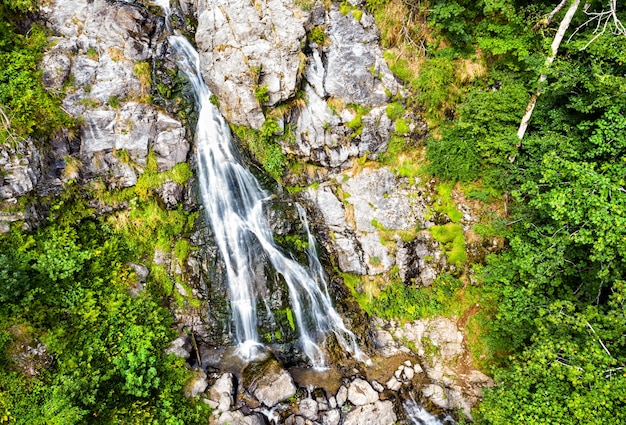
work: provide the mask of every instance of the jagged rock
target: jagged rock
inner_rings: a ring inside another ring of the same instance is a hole
[[[159,195],[168,209],[176,209],[179,204],[183,202],[183,187],[179,184],[175,182],[171,181],[166,181],[157,191]]]
[[[189,147],[182,124],[142,100],[148,93],[149,88],[141,73],[150,73],[150,69],[137,72],[137,65],[151,58],[155,41],[158,17],[149,14],[147,9],[119,2],[114,3],[103,0],[79,0],[72,2],[48,2],[41,7],[47,24],[53,33],[53,47],[45,53],[42,63],[44,80],[48,87],[57,88],[71,79],[72,86],[63,100],[63,108],[82,122],[81,131],[80,158],[87,178],[104,175],[110,188],[134,186],[145,164],[149,147],[156,155],[159,171],[170,169],[177,163],[185,161]]]
[[[0,146],[0,200],[14,200],[19,197],[24,195],[33,190],[39,181],[42,175],[42,160],[39,151],[30,139],[17,141],[15,145],[11,145],[7,144]]]
[[[264,361],[257,363],[252,363],[244,369],[242,376],[244,387],[260,402],[268,407],[272,407],[279,403],[293,396],[297,390],[292,378],[281,366],[274,358],[271,357]]]
[[[209,390],[208,394],[210,400],[214,401],[218,404],[214,409],[219,412],[225,412],[231,409],[234,402],[235,386],[234,375],[231,373],[223,373]]]
[[[359,406],[349,412],[346,416],[343,425],[392,425],[396,423],[397,417],[393,409],[393,403],[388,400],[384,401],[377,401],[374,403]]]
[[[184,128],[180,122],[162,113],[157,113],[156,135],[152,140],[151,146],[157,156],[157,161],[158,171],[165,171],[171,169],[175,165],[186,161],[190,146],[185,137],[186,133]]]
[[[266,86],[268,99],[267,104],[273,105],[290,97],[295,93],[298,70],[302,61],[301,46],[305,36],[304,21],[295,17],[293,0],[269,0],[265,2],[252,3],[247,0],[200,0],[198,7],[199,12],[196,39],[201,59],[202,72],[210,87],[220,100],[220,109],[228,120],[238,124],[260,129],[265,119],[259,101],[255,95],[255,88]]]
[[[49,89],[60,89],[67,80],[69,76],[71,67],[71,59],[66,55],[60,52],[53,52],[44,56],[42,63],[42,69],[43,73],[42,78],[44,85]]]
[[[324,86],[326,91],[329,95],[343,99],[348,103],[355,103],[373,106],[377,106],[386,103],[389,97],[388,92],[395,94],[398,89],[398,85],[382,56],[382,52],[378,44],[379,36],[374,26],[370,25],[363,25],[371,22],[371,17],[367,12],[363,13],[362,21],[357,21],[352,14],[343,15],[337,6],[333,6],[329,12],[328,33],[330,44],[327,54],[327,62],[326,77]]]
[[[305,196],[314,203],[321,214],[325,224],[331,232],[333,232],[334,238],[329,242],[333,244],[334,251],[336,252],[339,267],[343,272],[352,273],[363,274],[367,271],[360,257],[359,252],[360,248],[357,243],[356,238],[351,231],[344,214],[343,206],[341,203],[328,187],[319,187],[318,189],[312,188],[305,191]]]
[[[191,349],[191,340],[187,334],[182,334],[173,341],[171,343],[169,347],[165,350],[165,354],[174,354],[182,358],[187,359],[190,357]]]
[[[348,390],[347,397],[350,402],[356,406],[360,406],[377,401],[379,397],[378,393],[376,392],[368,382],[362,379],[356,379],[349,385]]]
[[[315,400],[308,398],[304,398],[306,399],[301,400],[299,404],[299,414],[304,417],[308,419],[313,420],[317,419],[318,411],[318,404]]]

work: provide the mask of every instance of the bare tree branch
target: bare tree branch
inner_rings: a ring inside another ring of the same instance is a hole
[[[551,51],[546,58],[545,67],[548,68],[553,62],[557,54],[558,49],[575,13],[579,6],[581,0],[573,0],[560,24],[556,34],[551,45]],[[530,101],[523,116],[518,130],[517,135],[520,140],[516,146],[519,149],[522,140],[524,136],[537,101],[540,95],[540,87],[531,97]],[[544,73],[539,77],[539,85],[546,81],[548,75]],[[509,161],[514,162],[516,156],[513,156]]]

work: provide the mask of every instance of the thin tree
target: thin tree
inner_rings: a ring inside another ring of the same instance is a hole
[[[556,34],[551,45],[551,50],[546,59],[545,65],[545,69],[549,68],[557,55],[558,49],[571,22],[580,4],[580,0],[573,0],[560,24]],[[543,84],[547,78],[547,73],[540,74],[538,89],[532,95],[520,124],[517,135],[520,140],[516,146],[519,149],[522,140],[528,127],[531,116],[541,92],[540,91]],[[561,2],[549,16],[550,20],[564,5],[565,2]],[[511,161],[512,163],[516,157],[512,157]]]

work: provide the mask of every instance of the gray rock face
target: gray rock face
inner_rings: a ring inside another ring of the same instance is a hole
[[[19,197],[33,190],[39,181],[42,175],[42,160],[39,151],[31,140],[23,140],[17,142],[15,146],[4,145],[0,146],[0,200],[6,200],[14,202]]]
[[[359,406],[347,413],[343,425],[392,425],[396,423],[397,417],[393,409],[393,403],[388,400],[384,401],[377,401],[374,403]]]
[[[301,52],[301,44],[305,36],[303,21],[295,17],[293,0],[270,0],[262,2],[251,2],[247,0],[200,0],[196,41],[200,52],[203,74],[211,89],[220,98],[220,109],[227,119],[235,123],[259,129],[265,120],[259,101],[255,95],[254,88],[267,86],[268,104],[274,104],[287,99],[295,93],[298,70],[303,59]]]
[[[342,271],[350,273],[365,274],[367,269],[363,263],[360,253],[361,249],[355,236],[346,220],[344,208],[342,204],[332,192],[329,187],[320,187],[317,189],[312,188],[305,191],[305,196],[314,203],[321,214],[325,224],[335,237],[332,240],[333,250],[336,254],[339,266]]]
[[[82,121],[81,132],[80,159],[85,177],[104,176],[111,187],[126,187],[134,185],[145,164],[149,148],[155,152],[159,171],[171,169],[175,164],[186,161],[189,146],[184,129],[180,122],[165,114],[156,107],[143,102],[149,90],[146,80],[149,75],[142,76],[137,64],[150,60],[154,54],[152,48],[155,43],[157,17],[149,15],[147,10],[127,4],[109,2],[105,0],[79,0],[71,2],[51,1],[42,6],[47,25],[52,30],[54,45],[44,56],[42,63],[44,82],[48,87],[57,89],[71,80],[63,105],[65,110]]]
[[[383,58],[378,42],[379,36],[371,15],[364,11],[360,22],[351,14],[343,15],[335,5],[328,11],[314,9],[309,18],[310,24],[326,26],[328,43],[321,47],[313,42],[304,75],[306,81],[304,87],[307,105],[292,113],[290,120],[295,124],[296,145],[284,144],[283,149],[308,161],[332,168],[345,168],[352,158],[360,157],[367,154],[374,155],[385,150],[393,124],[386,114],[385,108],[389,93],[396,93],[399,87]],[[351,103],[365,106],[365,112],[346,108]],[[334,102],[332,110],[326,102],[332,98]],[[354,119],[360,120],[360,124],[355,129]]]
[[[384,105],[388,99],[387,90],[394,94],[398,91],[398,87],[382,56],[382,52],[379,46],[379,37],[370,14],[364,13],[361,21],[357,21],[352,14],[343,15],[335,6],[329,13],[329,25],[328,34],[330,41],[330,47],[327,54],[327,75],[324,86],[327,93],[331,96],[343,99],[348,103],[355,103],[373,106]]]

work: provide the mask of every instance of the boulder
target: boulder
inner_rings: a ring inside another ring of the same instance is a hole
[[[249,364],[242,373],[243,385],[257,400],[267,407],[272,407],[296,394],[297,389],[292,378],[272,356],[265,361]]]
[[[342,425],[392,425],[396,423],[397,417],[393,409],[393,403],[388,400],[384,401],[377,401],[374,403],[359,406],[348,412]]]
[[[235,388],[235,379],[233,373],[223,373],[217,380],[209,390],[208,395],[210,399],[218,404],[213,408],[219,412],[225,412],[231,409],[234,402]]]
[[[360,406],[371,403],[375,402],[379,399],[379,395],[372,387],[368,382],[362,379],[355,379],[349,386],[347,396],[348,400],[355,406]]]
[[[313,420],[317,419],[318,411],[318,403],[314,400],[310,398],[306,398],[301,400],[299,404],[299,414],[304,417],[308,419]]]

